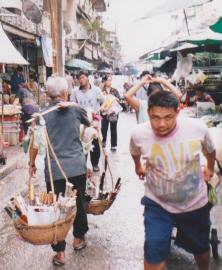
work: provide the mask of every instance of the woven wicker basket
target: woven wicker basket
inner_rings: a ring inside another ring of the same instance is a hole
[[[19,234],[24,240],[36,245],[56,244],[57,242],[65,240],[66,237],[69,231],[69,230],[73,223],[76,215],[76,208],[75,208],[73,213],[69,215],[66,219],[59,221],[56,223],[48,225],[41,225],[31,226],[25,225],[19,222],[14,222],[14,225],[16,229]]]
[[[104,214],[105,211],[109,209],[115,200],[118,193],[119,192],[111,192],[109,197],[111,198],[103,200],[98,200],[94,199],[89,202],[87,206],[87,213],[90,214],[96,215],[100,215]]]

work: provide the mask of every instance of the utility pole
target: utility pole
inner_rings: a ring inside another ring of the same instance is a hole
[[[183,9],[184,16],[187,30],[188,34],[189,37],[190,35],[190,33],[188,24],[188,20],[187,15],[185,9]]]
[[[57,73],[58,75],[63,76],[64,75],[64,71],[63,54],[64,54],[63,49],[64,51],[63,44],[63,17],[62,0],[50,0],[50,5],[51,25],[52,44],[53,52],[53,73]]]

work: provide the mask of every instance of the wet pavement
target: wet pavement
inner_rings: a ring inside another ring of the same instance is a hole
[[[134,115],[122,113],[120,117],[118,129],[119,135],[119,140],[118,151],[112,154],[109,149],[109,141],[107,144],[107,151],[115,179],[122,177],[122,185],[120,193],[113,205],[104,215],[98,216],[88,215],[90,229],[87,235],[88,247],[79,253],[72,250],[72,236],[71,231],[67,238],[66,261],[66,265],[60,269],[97,270],[139,270],[143,269],[143,242],[144,236],[143,217],[142,215],[143,209],[139,202],[143,194],[143,183],[139,181],[134,172],[134,166],[128,150],[129,140],[130,134],[136,123]],[[53,254],[50,246],[35,246],[21,240],[15,232],[11,221],[2,209],[10,198],[16,194],[21,192],[25,194],[27,190],[27,183],[28,179],[27,170],[25,164],[25,157],[22,157],[22,166],[0,181],[0,196],[1,200],[0,213],[0,236],[1,240],[0,253],[0,270],[46,270],[59,269],[52,265],[51,261]],[[193,257],[187,253],[173,246],[168,263],[168,269],[173,270],[192,270],[196,269]],[[213,224],[218,230],[219,236],[222,241],[222,203],[212,209]],[[222,269],[222,261],[212,259],[211,262],[210,270],[217,270]],[[36,187],[44,185],[40,169],[37,178],[34,182]],[[219,252],[222,257],[221,244]],[[42,167],[41,160],[38,167]]]

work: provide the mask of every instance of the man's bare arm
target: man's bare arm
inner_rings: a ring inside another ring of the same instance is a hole
[[[132,155],[132,157],[134,161],[135,167],[135,171],[137,175],[138,175],[140,179],[144,179],[146,171],[146,167],[145,165],[141,163],[141,155]]]

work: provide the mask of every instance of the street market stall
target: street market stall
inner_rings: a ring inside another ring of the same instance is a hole
[[[20,112],[16,106],[12,105],[5,108],[4,109],[3,98],[3,91],[1,91],[2,95],[2,99],[1,106],[2,106],[1,113],[1,124],[0,143],[1,147],[0,156],[4,156],[3,151],[3,143],[4,139],[8,139],[10,144],[14,145],[18,143],[19,129],[18,127],[19,123],[19,116],[21,112]],[[0,25],[0,41],[1,45],[0,56],[0,63],[4,65],[7,64],[26,65],[30,65],[17,50],[11,42],[4,31],[1,24]],[[9,119],[11,118],[6,118],[9,120],[5,123],[5,116],[10,117],[8,116],[12,117],[10,121]],[[4,131],[7,130],[7,134],[11,133],[10,134],[10,135],[6,135],[6,138],[4,135]],[[13,133],[16,135],[12,135]]]
[[[3,107],[3,115],[4,121],[2,121],[3,133],[3,138],[4,142],[6,142],[11,146],[18,145],[20,140],[20,120],[21,110],[21,106],[18,106],[9,104],[5,104]],[[2,116],[2,112],[1,110],[1,114]]]

